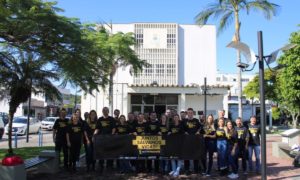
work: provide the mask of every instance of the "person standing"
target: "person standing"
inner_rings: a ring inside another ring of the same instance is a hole
[[[218,165],[220,168],[220,175],[222,176],[226,174],[227,164],[226,158],[227,148],[227,140],[226,136],[227,132],[227,128],[225,126],[225,122],[223,118],[220,118],[218,121],[218,127],[216,130],[217,147],[218,161]]]
[[[170,127],[169,130],[168,135],[180,135],[184,134],[184,129],[180,121],[180,119],[179,115],[175,114],[173,118],[173,123]],[[178,177],[182,168],[184,163],[183,160],[177,159],[172,159],[171,161],[172,171],[168,174],[174,177]]]
[[[236,161],[237,171],[239,168],[238,159],[241,158],[242,160],[242,167],[244,174],[247,174],[247,162],[248,150],[249,134],[248,130],[244,125],[243,127],[242,119],[238,117],[236,120],[236,124],[237,126],[235,127],[237,134],[237,156]]]
[[[228,161],[231,168],[232,173],[229,175],[227,176],[231,179],[235,179],[239,177],[237,171],[236,161],[237,157],[237,135],[236,131],[233,126],[232,121],[227,121],[226,125],[227,131],[227,155],[229,156]]]
[[[134,130],[133,134],[137,136],[138,135],[146,135],[146,134],[148,130],[148,124],[144,118],[144,116],[141,112],[138,116],[138,120]],[[145,160],[138,160],[135,162],[136,170],[139,173],[145,171]]]
[[[119,118],[119,122],[116,127],[116,134],[119,135],[125,135],[129,134],[129,129],[126,121],[126,117],[124,115],[120,115]],[[126,173],[130,172],[130,167],[131,169],[130,165],[129,160],[123,159],[121,160],[119,160],[120,172],[121,173]]]
[[[168,129],[167,125],[168,121],[167,118],[168,118],[165,114],[161,115],[159,125],[159,130],[158,134],[164,137],[168,134]],[[160,164],[161,172],[164,174],[168,172],[169,170],[169,160],[160,160]],[[171,124],[173,124],[172,122]]]
[[[95,171],[95,162],[96,162],[94,158],[94,144],[92,140],[94,132],[95,132],[97,123],[97,118],[98,120],[97,114],[95,110],[91,110],[87,119],[87,123],[85,128],[86,132],[86,136],[87,136],[90,143],[88,145],[87,143],[86,157],[87,167],[87,171],[89,171],[91,166],[92,166],[92,170]]]
[[[56,120],[53,127],[53,140],[55,144],[55,150],[58,155],[59,158],[60,156],[61,150],[63,151],[64,167],[66,169],[68,169],[68,157],[69,159],[68,153],[68,149],[67,145],[66,136],[67,127],[69,122],[67,118],[66,120],[66,111],[63,107],[59,112],[59,119]],[[60,162],[60,157],[59,160]]]
[[[249,138],[248,153],[249,157],[248,158],[249,167],[249,171],[253,171],[252,163],[252,158],[253,150],[255,154],[256,164],[255,170],[258,175],[260,172],[260,126],[258,125],[257,124],[255,115],[250,118],[249,131]]]
[[[84,134],[84,129],[82,125],[79,121],[78,115],[74,114],[71,116],[71,122],[68,126],[66,136],[68,146],[70,149],[70,153],[69,164],[73,171],[77,171],[76,166],[76,161],[79,159],[81,146],[82,144],[82,139]],[[88,145],[90,142],[87,136],[84,136],[86,139]]]
[[[109,115],[109,109],[108,107],[104,107],[102,110],[102,113],[104,115],[100,117],[97,122],[96,129],[94,133],[96,136],[96,134],[107,135],[111,135],[115,134],[116,130],[116,122],[114,118],[110,116]],[[112,169],[113,167],[113,161],[111,160],[107,160],[106,167],[108,169]],[[100,171],[101,172],[102,172],[104,167],[104,162],[105,161],[101,160],[99,161]]]
[[[206,124],[204,125],[204,129],[205,135],[204,133],[205,149],[205,158],[204,167],[206,171],[206,176],[210,176],[213,163],[213,155],[216,150],[216,128],[215,130],[213,115],[211,114],[207,117]],[[208,166],[205,165],[207,165],[206,161],[207,155],[208,153]]]
[[[160,130],[160,124],[158,120],[157,121],[157,116],[156,112],[151,112],[150,115],[150,119],[148,123],[148,129],[147,133],[150,135],[158,135]],[[154,160],[154,171],[157,173],[159,172],[159,160]],[[152,162],[153,160],[147,160],[147,169],[150,173],[152,170]]]
[[[185,130],[185,134],[188,135],[200,135],[200,123],[198,119],[194,118],[194,113],[193,108],[188,108],[187,111],[187,118],[188,119],[184,120],[183,125]],[[187,174],[189,174],[192,172],[198,172],[199,168],[198,165],[199,165],[199,161],[197,160],[189,160],[188,164],[187,162],[185,169],[186,167]]]

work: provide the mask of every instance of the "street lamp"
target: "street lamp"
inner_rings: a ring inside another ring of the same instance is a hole
[[[258,31],[257,35],[258,37],[258,56],[256,56],[250,48],[245,44],[241,42],[231,42],[226,46],[229,47],[234,48],[240,51],[244,56],[248,62],[253,64],[253,66],[251,70],[253,69],[257,60],[258,60],[259,64],[259,81],[260,103],[260,109],[261,141],[261,157],[262,169],[261,178],[264,180],[266,179],[266,125],[265,118],[266,120],[265,108],[264,77],[264,62],[265,60],[268,66],[271,63],[275,62],[276,59],[279,52],[279,51],[291,49],[297,45],[291,44],[289,44],[273,52],[268,56],[264,56],[263,53],[263,46],[262,31]]]
[[[207,92],[209,89],[207,86],[207,79],[208,78],[204,77],[204,86],[202,86],[200,87],[202,92],[203,92],[204,96],[204,116],[206,119],[207,111]]]

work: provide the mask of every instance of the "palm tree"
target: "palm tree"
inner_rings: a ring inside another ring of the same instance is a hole
[[[144,60],[139,59],[135,52],[131,47],[136,43],[134,38],[133,33],[129,33],[123,34],[125,33],[120,32],[113,34],[112,31],[112,24],[106,24],[110,29],[110,34],[102,24],[99,31],[101,33],[98,35],[102,37],[100,41],[104,41],[106,43],[100,43],[104,45],[103,49],[102,60],[108,64],[108,72],[109,85],[108,83],[109,89],[109,107],[110,113],[113,113],[113,85],[114,87],[113,77],[115,76],[116,72],[119,67],[124,67],[131,66],[134,74],[136,74],[141,71],[143,67],[148,66],[148,63]]]
[[[195,18],[197,24],[202,25],[206,24],[211,17],[219,19],[218,34],[231,24],[231,23],[234,18],[235,32],[234,37],[234,41],[240,42],[240,32],[241,24],[239,15],[241,11],[247,11],[247,15],[251,10],[264,12],[263,13],[266,19],[270,19],[271,17],[276,15],[279,7],[277,4],[271,3],[266,0],[251,0],[253,1],[245,0],[216,0],[216,2],[210,5],[198,14]],[[238,68],[238,76],[237,81],[239,89],[238,93],[239,109],[239,117],[242,117],[242,89],[241,72],[241,68]],[[237,63],[241,63],[241,57],[239,51],[237,51]]]
[[[62,100],[62,96],[58,89],[54,86],[50,80],[55,80],[56,82],[59,78],[59,74],[50,70],[46,70],[48,62],[41,58],[30,53],[20,51],[13,54],[9,54],[8,52],[0,52],[0,59],[2,59],[0,62],[1,68],[0,72],[1,84],[5,89],[8,89],[9,105],[9,131],[8,138],[9,154],[13,153],[12,152],[12,121],[17,108],[20,104],[25,102],[31,97],[31,93],[40,94],[44,94],[48,99],[53,100]]]

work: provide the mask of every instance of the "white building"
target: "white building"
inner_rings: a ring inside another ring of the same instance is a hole
[[[232,119],[236,119],[238,116],[238,92],[239,88],[237,82],[237,74],[227,73],[221,73],[217,72],[216,80],[218,84],[230,86],[230,90],[225,99],[224,104],[227,104],[228,108],[229,115]],[[259,99],[248,99],[244,96],[242,97],[243,111],[243,119],[246,120],[250,119],[251,116],[256,115],[254,116],[259,116],[260,108],[260,103]],[[251,80],[253,80],[256,75],[254,74],[247,74],[243,73],[242,76],[242,89],[244,89]],[[267,101],[266,100],[267,108],[269,108],[269,102]]]
[[[214,25],[206,25],[201,27],[197,25],[184,25],[173,23],[135,23],[131,24],[113,24],[112,29],[113,33],[120,32],[126,33],[133,32],[136,38],[137,44],[133,47],[140,59],[146,60],[152,66],[142,70],[144,71],[136,76],[130,76],[130,67],[122,67],[118,69],[114,78],[114,92],[113,99],[114,109],[120,109],[122,115],[132,111],[146,112],[155,111],[160,114],[164,112],[168,108],[172,108],[180,111],[192,107],[196,112],[204,110],[204,97],[201,88],[204,83],[204,77],[207,77],[207,83],[210,88],[207,98],[207,114],[211,113],[216,115],[216,111],[223,108],[224,95],[228,93],[228,86],[219,85],[216,81],[216,30]],[[83,113],[94,109],[101,115],[101,109],[106,106],[108,107],[108,88],[92,94],[82,95],[81,105]]]

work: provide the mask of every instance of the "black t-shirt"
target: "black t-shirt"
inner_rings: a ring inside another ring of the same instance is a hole
[[[237,143],[237,131],[236,133],[235,129],[232,129],[229,133],[229,129],[227,134],[227,136],[226,134],[228,144],[230,145],[234,145],[232,144]]]
[[[260,126],[258,125],[252,125],[250,124],[248,125],[249,129],[249,145],[260,145]]]
[[[102,116],[102,117],[99,118],[97,122],[96,129],[99,129],[101,135],[102,134],[112,134],[113,129],[116,128],[116,122],[114,118],[110,116],[109,116],[106,118]]]
[[[118,124],[116,127],[116,132],[121,135],[128,134],[129,133],[129,129],[127,124],[121,125],[123,124]]]
[[[179,125],[175,125],[175,124],[170,126],[169,132],[172,134],[184,134],[184,129],[181,123],[177,124]]]
[[[71,144],[74,143],[79,143],[80,145],[83,135],[84,129],[82,123],[78,122],[79,123],[75,124],[72,123],[68,125],[67,134],[68,132]]]
[[[85,130],[87,133],[89,138],[93,138],[92,137],[96,129],[97,123],[96,121],[88,121],[87,123],[86,121],[84,128],[85,126]]]
[[[69,120],[65,118],[66,119],[57,119],[54,124],[53,129],[56,130],[56,134],[55,138],[56,137],[55,141],[66,141],[66,137],[67,127],[69,123]]]
[[[218,128],[216,131],[216,136],[217,140],[226,140],[227,138],[226,137],[226,133],[224,129]]]
[[[197,133],[198,130],[199,132],[200,128],[200,123],[198,119],[194,118],[192,119],[186,119],[183,121],[184,125],[185,132],[186,132],[191,135],[193,135]]]
[[[249,134],[247,128],[243,126],[240,127],[236,126],[235,129],[237,133],[237,141],[239,146],[242,147],[240,146],[245,146],[246,142],[246,139],[249,139]]]
[[[216,130],[210,126],[204,126],[203,131],[204,129],[204,134],[207,135],[215,135],[216,134]],[[214,140],[217,138],[205,137],[205,140]]]
[[[163,135],[166,135],[168,133],[168,129],[166,125],[160,124],[159,128],[159,132]]]
[[[133,132],[135,132],[139,135],[145,135],[147,132],[148,127],[147,123],[143,122],[144,123],[139,124],[141,123],[137,123],[135,127],[135,131]]]
[[[148,124],[148,132],[146,133],[149,133],[151,135],[157,135],[160,130],[160,124],[157,120],[155,121],[149,121]]]
[[[137,122],[138,121],[134,120],[128,121],[130,120],[127,121],[128,129],[129,133],[131,133],[135,132],[135,129]]]

